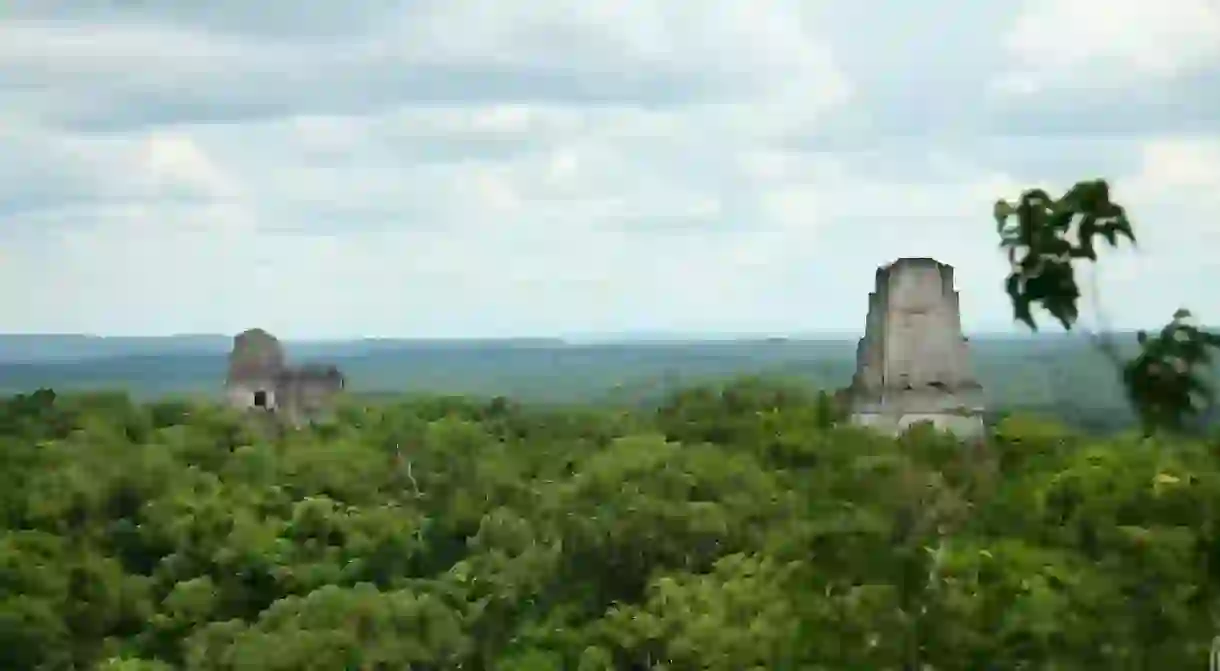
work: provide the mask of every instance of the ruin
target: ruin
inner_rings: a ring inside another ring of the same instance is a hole
[[[904,258],[877,269],[875,289],[870,295],[864,337],[858,342],[856,372],[846,393],[851,422],[896,435],[916,423],[925,422],[964,438],[976,438],[983,433],[983,392],[970,367],[967,339],[962,334],[958,294],[954,288],[954,268],[930,258]]]
[[[229,358],[226,380],[226,395],[229,405],[240,410],[255,410],[271,413],[288,424],[297,426],[329,419],[335,395],[345,387],[345,378],[334,365],[309,365],[297,367],[287,367],[282,345],[276,338],[264,330],[255,327],[236,336]]]

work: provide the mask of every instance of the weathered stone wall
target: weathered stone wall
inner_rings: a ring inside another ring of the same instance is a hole
[[[953,269],[927,258],[896,263],[884,279],[888,284],[889,302],[884,311],[885,328],[883,341],[885,350],[884,375],[890,385],[916,388],[934,385],[955,388],[969,381],[956,292],[953,288]]]
[[[264,403],[263,407],[271,411],[278,407],[278,398],[274,378],[263,378],[261,379],[252,379],[229,383],[226,387],[225,395],[229,405],[235,408],[244,409],[256,407],[256,395],[261,391],[264,395]]]
[[[274,409],[277,404],[275,379],[285,368],[285,358],[282,346],[276,338],[262,329],[251,329],[236,336],[229,356],[226,380],[226,398],[230,406],[240,409],[256,408],[256,394],[261,392],[265,397],[264,408]]]
[[[985,427],[982,416],[976,415],[958,415],[943,413],[908,413],[902,414],[890,412],[882,413],[861,412],[852,415],[852,423],[892,435],[901,434],[917,423],[928,422],[939,430],[952,433],[956,436],[967,439],[976,438],[984,433]]]
[[[273,411],[285,422],[296,425],[325,418],[329,413],[335,394],[344,387],[343,375],[333,366],[310,366],[295,368],[286,366],[283,348],[275,337],[260,329],[251,329],[235,337],[226,380],[226,398],[229,405],[242,410],[257,408]]]
[[[958,293],[954,290],[952,266],[926,259],[901,259],[877,271],[875,290],[870,295],[865,335],[857,346],[857,370],[848,393],[854,422],[895,433],[918,421],[931,421],[938,426],[959,434],[974,435],[982,431],[982,390],[972,375],[966,341],[962,334]]]
[[[273,379],[285,366],[285,355],[281,344],[274,336],[261,329],[251,329],[236,336],[229,356],[227,382],[238,383]]]
[[[343,376],[335,366],[311,366],[302,368],[285,370],[277,380],[277,389],[280,405],[287,421],[294,424],[316,421],[322,421],[330,418],[335,395],[343,390],[345,382]]]

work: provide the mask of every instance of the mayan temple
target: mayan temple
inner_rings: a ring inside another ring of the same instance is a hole
[[[865,334],[858,344],[856,372],[847,393],[852,422],[895,434],[918,422],[930,422],[963,438],[976,438],[983,433],[983,391],[971,370],[967,342],[962,333],[958,295],[954,288],[953,267],[928,258],[904,258],[877,270],[875,289],[870,295]]]
[[[335,366],[325,365],[287,366],[282,345],[276,338],[264,330],[255,328],[245,331],[234,338],[226,381],[226,395],[230,406],[243,410],[254,410],[272,413],[289,425],[297,426],[327,420],[331,417],[334,397],[345,387],[345,377]]]

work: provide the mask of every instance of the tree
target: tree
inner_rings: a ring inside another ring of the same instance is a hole
[[[773,381],[745,380],[676,395],[660,412],[546,408],[435,398],[376,405],[347,415],[338,431],[303,430],[280,438],[244,431],[239,417],[198,406],[165,422],[149,421],[156,407],[27,396],[8,410],[18,420],[0,424],[0,455],[7,483],[0,497],[0,668],[142,670],[484,668],[527,670],[826,668],[875,669],[1096,668],[1190,668],[1206,657],[1220,605],[1220,459],[1202,442],[1179,437],[1098,440],[1018,418],[1004,421],[986,452],[973,453],[925,426],[895,440],[853,427],[827,425],[825,397]]]
[[[997,232],[1012,267],[1005,286],[1013,307],[1014,318],[1034,330],[1038,328],[1031,308],[1041,306],[1068,331],[1078,323],[1081,290],[1076,278],[1076,261],[1098,262],[1096,238],[1100,237],[1113,248],[1124,238],[1134,246],[1136,237],[1125,208],[1113,201],[1106,180],[1079,182],[1057,200],[1040,188],[1024,191],[1015,203],[999,199],[994,208]],[[1157,335],[1139,331],[1137,341],[1142,351],[1134,358],[1126,361],[1110,333],[1093,336],[1098,345],[1114,361],[1128,398],[1148,435],[1159,429],[1180,431],[1206,412],[1214,401],[1214,390],[1209,380],[1212,350],[1220,349],[1220,336],[1191,322],[1191,312],[1181,308]]]

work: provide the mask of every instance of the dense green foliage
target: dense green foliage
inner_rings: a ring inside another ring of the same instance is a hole
[[[281,669],[834,669],[1201,669],[1218,622],[1220,563],[1220,455],[1204,441],[1084,437],[1039,421],[1009,417],[986,443],[967,448],[920,426],[897,441],[833,424],[835,409],[827,396],[752,379],[674,394],[657,412],[529,408],[501,399],[424,398],[400,403],[343,406],[338,423],[277,437],[217,407],[170,404],[136,405],[119,396],[60,398],[46,392],[9,399],[0,408],[0,669]]]

